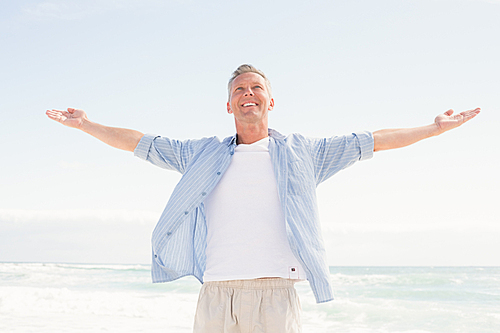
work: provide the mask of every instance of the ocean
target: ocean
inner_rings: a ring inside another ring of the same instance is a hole
[[[149,265],[75,264],[49,263],[0,263],[0,332],[155,332],[184,333],[191,332],[200,283],[192,277],[184,278],[171,283],[151,284]],[[500,267],[330,267],[336,300],[317,305],[307,282],[296,283],[302,306],[303,333],[339,332],[344,333],[439,333],[466,332],[477,333],[500,333]]]

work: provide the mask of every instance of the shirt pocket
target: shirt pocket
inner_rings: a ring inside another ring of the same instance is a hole
[[[289,195],[302,195],[313,189],[308,178],[307,169],[303,161],[298,160],[293,162],[289,163],[288,168],[288,183],[287,188]]]

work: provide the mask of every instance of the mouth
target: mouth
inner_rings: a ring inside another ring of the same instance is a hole
[[[247,103],[244,103],[240,106],[244,107],[247,107],[258,106],[258,103],[250,102],[245,102]]]

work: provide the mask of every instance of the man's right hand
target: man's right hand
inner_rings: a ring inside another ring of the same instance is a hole
[[[113,147],[124,150],[133,152],[144,134],[141,132],[129,129],[105,126],[88,120],[86,113],[82,110],[73,108],[68,108],[67,111],[56,110],[54,109],[46,111],[46,114],[49,118],[69,127],[79,129],[91,135],[105,143]]]
[[[86,114],[83,110],[72,108],[68,108],[67,111],[58,110],[54,109],[46,111],[46,114],[49,118],[69,127],[81,129],[83,124],[84,120],[88,120]]]

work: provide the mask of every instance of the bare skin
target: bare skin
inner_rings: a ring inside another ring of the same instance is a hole
[[[265,80],[257,73],[245,73],[238,76],[232,83],[229,100],[227,104],[227,112],[233,115],[239,144],[251,144],[268,136],[268,114],[274,107],[274,101],[266,87]],[[480,114],[480,107],[453,115],[454,111],[450,110],[437,116],[432,124],[420,127],[396,129],[384,129],[373,132],[374,142],[374,151],[378,151],[399,148],[407,146],[429,137],[436,136],[460,126]],[[48,117],[66,126],[82,130],[113,147],[129,151],[133,151],[144,134],[134,130],[106,126],[90,121],[83,110],[68,107],[67,111],[53,109],[46,112]]]
[[[260,75],[253,73],[246,73],[237,77],[233,82],[229,100],[227,104],[227,113],[233,114],[237,133],[238,144],[251,144],[268,136],[268,114],[274,107],[274,101],[267,90],[264,80]],[[374,142],[374,151],[378,151],[399,148],[407,146],[429,137],[436,136],[460,126],[480,114],[480,107],[453,115],[454,111],[450,110],[437,116],[432,124],[420,127],[401,129],[386,129],[373,132]],[[53,109],[46,112],[48,117],[66,126],[79,129],[95,137],[110,146],[128,151],[134,151],[144,133],[133,130],[106,126],[90,121],[83,110],[68,107],[67,111]],[[269,279],[273,277],[265,277],[262,279]]]
[[[438,115],[435,119],[434,123],[426,126],[412,128],[398,129],[386,129],[373,132],[374,142],[374,151],[378,151],[399,148],[407,146],[426,138],[439,135],[447,131],[460,126],[473,118],[480,113],[480,108],[476,108],[476,109],[465,111],[455,115],[453,110],[449,110],[442,114]]]
[[[227,104],[227,109],[229,113],[234,115],[235,123],[238,136],[238,143],[250,144],[268,136],[268,114],[274,107],[274,101],[267,90],[264,79],[259,74],[253,73],[245,73],[237,77],[232,83],[229,102]],[[459,126],[473,118],[480,112],[480,108],[475,108],[477,109],[465,111],[453,116],[454,110],[449,110],[436,117],[434,123],[426,126],[403,129],[390,129],[380,130],[373,133],[374,139],[374,151],[378,151],[399,148],[407,146],[429,137],[436,136]],[[245,106],[249,103],[255,104],[250,106]]]
[[[72,108],[68,108],[67,111],[59,110],[47,110],[46,115],[50,118],[66,126],[79,129],[95,137],[105,143],[113,147],[124,150],[133,152],[135,148],[144,134],[135,130],[120,128],[106,126],[92,122],[88,119],[86,114],[83,110]]]
[[[238,76],[233,82],[231,88],[229,101],[227,103],[227,112],[234,115],[235,125],[238,139],[238,143],[250,144],[260,140],[268,136],[268,114],[274,107],[274,101],[267,90],[264,78],[258,74],[254,73],[245,73]]]

